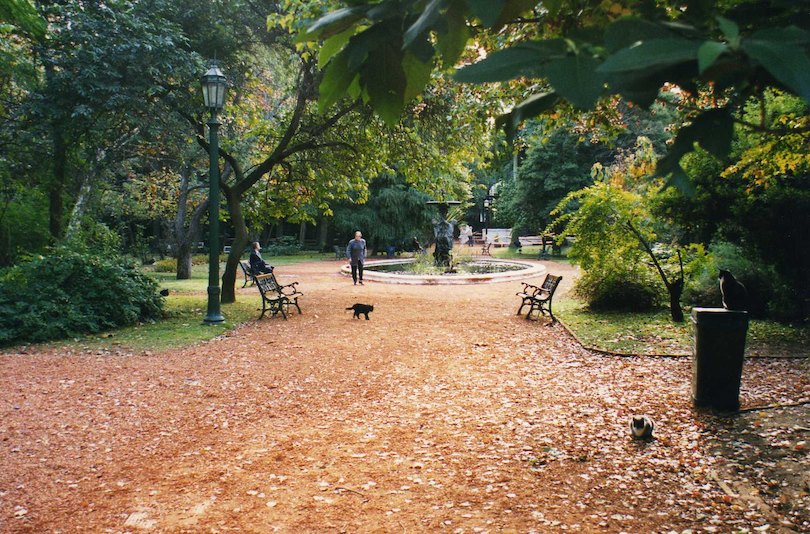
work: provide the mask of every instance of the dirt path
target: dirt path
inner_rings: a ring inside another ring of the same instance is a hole
[[[304,315],[251,323],[218,340],[166,353],[125,357],[48,351],[0,354],[0,532],[409,532],[432,531],[461,532],[666,532],[688,528],[717,532],[757,527],[780,520],[796,532],[810,528],[810,517],[773,505],[767,511],[726,494],[717,480],[727,459],[712,440],[723,420],[692,412],[689,401],[689,360],[606,358],[583,351],[560,329],[515,317],[517,282],[461,287],[368,285],[353,287],[331,261],[280,268],[281,281],[299,279]],[[761,360],[745,364],[743,407],[808,399],[810,388],[803,363]],[[634,412],[650,413],[658,421],[657,440],[643,445],[628,438],[627,419]],[[370,321],[355,320],[343,309],[357,301],[376,305]],[[786,449],[800,466],[807,461],[799,430]],[[258,300],[255,289],[246,288],[239,296]],[[554,273],[568,268],[551,264]]]

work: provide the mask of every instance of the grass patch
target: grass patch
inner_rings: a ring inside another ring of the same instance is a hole
[[[690,355],[692,351],[692,325],[689,316],[684,323],[672,323],[668,308],[642,313],[591,311],[580,301],[567,295],[555,302],[555,313],[574,333],[584,345],[602,350],[639,355],[662,354],[675,354]],[[810,327],[794,327],[766,320],[750,320],[745,353],[749,356],[801,356],[810,357]]]
[[[63,346],[73,346],[77,345],[96,350],[132,350],[136,351],[151,350],[159,351],[185,346],[214,338],[239,325],[258,318],[257,308],[260,304],[258,291],[254,297],[240,296],[240,300],[235,303],[222,305],[222,313],[227,320],[224,324],[212,326],[202,324],[207,308],[207,296],[189,295],[171,295],[166,299],[165,318],[161,321],[123,328],[59,344]]]
[[[177,281],[175,272],[156,272],[149,266],[143,268],[158,280],[162,289],[169,289],[171,293],[191,293],[206,292],[208,284],[208,263],[193,264],[190,279]],[[265,258],[266,262],[274,267],[285,266],[308,261],[319,260],[326,258],[333,259],[334,253],[327,254],[318,252],[303,252],[299,254],[282,256],[269,256]],[[243,273],[239,268],[236,278],[236,287],[241,288],[244,281]],[[224,270],[225,264],[220,264],[220,277]]]

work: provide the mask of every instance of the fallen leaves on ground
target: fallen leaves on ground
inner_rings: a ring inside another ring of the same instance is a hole
[[[337,264],[321,262],[285,268],[306,290],[301,302],[304,315],[258,321],[205,344],[155,354],[28,348],[25,355],[10,352],[0,356],[0,532],[75,531],[347,531],[550,532],[702,532],[807,530],[808,406],[749,412],[731,419],[693,411],[690,401],[690,359],[603,357],[582,349],[561,329],[515,316],[514,283],[445,288],[370,284],[354,287],[335,273]],[[746,361],[741,398],[744,408],[810,401],[807,368],[801,361]],[[639,412],[656,418],[655,440],[643,443],[629,438],[628,419]],[[341,309],[358,300],[376,305],[371,321],[355,321]],[[258,298],[254,288],[245,288],[239,298]]]

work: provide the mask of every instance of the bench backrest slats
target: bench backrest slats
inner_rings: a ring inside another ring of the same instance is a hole
[[[557,276],[549,274],[548,273],[541,287],[541,289],[553,294],[557,286],[560,282],[562,278],[561,276]]]
[[[262,293],[269,292],[273,292],[280,293],[281,289],[276,279],[274,274],[273,273],[262,275],[255,277],[256,283]]]

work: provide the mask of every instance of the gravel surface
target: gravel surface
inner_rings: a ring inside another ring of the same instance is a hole
[[[0,353],[0,532],[555,532],[810,531],[806,500],[808,405],[782,410],[780,417],[759,417],[755,411],[732,421],[693,411],[690,404],[691,360],[599,356],[582,349],[560,327],[516,317],[518,282],[458,287],[405,286],[370,283],[359,287],[337,272],[339,263],[322,261],[278,268],[280,282],[300,281],[302,314],[250,323],[210,342],[167,352],[112,355],[46,347]],[[741,400],[744,408],[810,401],[810,382],[805,361],[752,360],[745,363]],[[627,420],[634,413],[650,414],[657,422],[656,439],[648,443],[630,439]],[[355,320],[345,308],[356,302],[374,304],[371,321]],[[787,492],[776,491],[784,471],[779,464],[798,471]],[[774,454],[774,471],[758,476],[757,460],[766,462]],[[240,290],[238,298],[259,300],[254,287]],[[573,274],[569,267],[548,263],[551,273]]]

